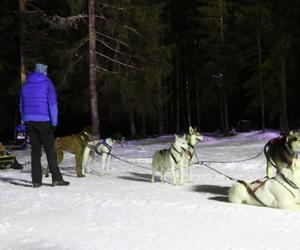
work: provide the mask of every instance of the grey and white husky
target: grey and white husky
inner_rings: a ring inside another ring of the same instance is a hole
[[[165,182],[167,170],[171,170],[172,178],[172,184],[175,185],[177,184],[177,180],[175,171],[178,169],[179,171],[179,184],[184,184],[183,169],[185,161],[185,154],[189,147],[185,135],[183,137],[179,137],[175,134],[175,140],[169,149],[164,149],[156,151],[153,156],[152,161],[152,183],[156,182],[155,181],[155,175],[158,170],[161,173],[160,180]]]
[[[101,167],[100,174],[103,175],[107,175],[111,174],[111,165],[110,167],[111,154],[113,147],[113,146],[116,142],[120,143],[120,140],[111,138],[108,138],[104,140],[94,140],[89,142],[86,146],[83,155],[83,170],[88,174],[92,173],[90,168],[95,158],[95,153],[99,154],[101,157]]]
[[[190,125],[189,129],[189,133],[186,135],[186,139],[189,146],[188,150],[185,155],[186,161],[185,165],[186,164],[187,164],[189,171],[188,169],[189,175],[189,182],[192,182],[192,166],[194,161],[195,155],[195,148],[194,148],[197,143],[204,140],[204,137],[198,132],[196,128],[192,128]]]

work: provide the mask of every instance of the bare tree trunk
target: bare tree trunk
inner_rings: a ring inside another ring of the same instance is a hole
[[[187,111],[187,115],[188,127],[192,125],[191,122],[191,117],[190,102],[189,84],[189,80],[187,75],[186,77],[185,86],[186,91],[186,95]]]
[[[222,129],[225,134],[227,134],[229,130],[228,110],[227,90],[226,82],[224,79],[224,4],[223,0],[219,0],[219,13],[220,33],[220,43],[221,45],[220,58],[221,72],[222,76],[220,80],[221,82],[222,107],[223,111],[223,119],[222,117],[223,122]]]
[[[196,101],[195,99],[196,109],[196,127],[199,131],[200,129],[200,104],[199,99],[200,101],[199,92],[200,94],[199,83],[199,78],[198,74],[196,74],[195,79],[195,91],[196,91],[195,95]],[[197,56],[198,52],[199,54],[198,49],[198,41],[196,40],[194,40],[194,52]]]
[[[263,82],[262,67],[262,63],[261,46],[261,30],[260,32],[261,27],[260,16],[259,17],[258,23],[259,29],[259,31],[257,37],[258,55],[259,74],[259,78],[260,94],[261,112],[261,126],[263,131],[265,131],[265,116],[264,99],[264,95]]]
[[[282,132],[287,132],[288,130],[287,110],[286,89],[286,49],[285,28],[285,7],[286,1],[282,0],[280,2],[280,19],[281,17],[280,24],[280,31],[281,35],[280,48],[280,60],[281,66],[280,79],[281,99],[280,118],[280,128]]]
[[[228,115],[229,117],[228,104],[228,98],[227,89],[225,85],[224,96],[224,131],[226,135],[229,131],[229,120]]]
[[[24,48],[25,32],[25,27],[26,29],[25,22],[25,16],[26,0],[19,0],[19,6],[20,24],[20,76],[21,84],[23,84],[24,83],[26,78],[25,61],[25,52]]]
[[[164,107],[164,132],[165,134],[168,130],[169,124],[169,112],[167,103]]]
[[[169,104],[169,120],[171,121],[168,132],[172,131],[172,133],[175,129],[175,127],[173,127],[174,119],[174,111],[173,107],[174,99],[174,92],[173,79],[171,74],[170,83],[170,97],[168,102]]]
[[[179,75],[179,54],[177,50],[176,67],[177,72],[176,79],[176,133],[179,133],[180,129],[180,105],[179,107],[180,101],[180,97],[179,80],[180,82]]]
[[[134,113],[132,109],[130,109],[129,112],[129,124],[130,136],[133,137],[136,135],[136,128],[134,120]]]
[[[141,132],[142,136],[145,136],[146,134],[146,123],[145,114],[141,114]]]
[[[284,37],[281,42],[281,75],[280,79],[281,87],[281,96],[280,123],[280,127],[281,131],[286,132],[288,131],[287,109],[286,96],[286,71],[285,46],[285,42]]]
[[[199,90],[199,85],[197,80],[196,85],[196,112],[197,126],[198,132],[201,128],[200,113],[200,106],[199,99],[200,101]]]
[[[20,83],[23,85],[26,79],[25,59],[25,51],[24,47],[25,39],[25,28],[26,30],[25,20],[26,0],[19,0],[19,15],[20,35],[20,41],[19,39],[20,45]],[[14,123],[14,127],[16,127],[19,121],[18,122],[19,114],[18,101],[16,101],[15,110],[15,116]],[[16,138],[16,130],[13,130],[13,138]]]
[[[223,89],[222,82],[223,81],[219,80],[219,104],[220,114],[221,130],[224,131],[224,126],[225,128],[224,121],[224,113],[223,102],[224,104],[223,97],[224,97],[223,94]]]
[[[159,107],[160,111],[159,109],[158,120],[158,132],[159,134],[163,134],[164,132],[164,109],[161,95],[159,98],[160,98],[159,101]]]
[[[90,97],[91,113],[91,117],[92,127],[96,130],[96,134],[100,136],[99,127],[100,121],[99,123],[98,107],[97,86],[97,77],[96,46],[96,40],[95,19],[95,0],[89,0],[89,63],[90,85]]]

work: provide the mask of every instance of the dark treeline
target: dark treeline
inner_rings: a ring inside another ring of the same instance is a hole
[[[239,128],[240,120],[250,120],[252,128],[275,128],[284,131],[298,127],[300,123],[298,110],[297,95],[300,91],[299,78],[299,41],[300,37],[298,25],[300,4],[298,0],[169,0],[125,0],[101,1],[95,0],[95,25],[96,87],[100,134],[102,138],[113,132],[119,132],[128,137],[136,137],[156,134],[186,132],[189,125],[195,126],[202,131],[220,131],[227,133],[233,128]],[[91,59],[89,25],[89,0],[2,0],[0,6],[0,75],[1,79],[0,86],[0,140],[12,138],[15,125],[19,118],[18,107],[18,92],[24,78],[24,73],[32,70],[35,63],[40,62],[49,65],[49,75],[57,89],[59,108],[59,123],[56,135],[61,135],[76,132],[91,123],[90,59]]]

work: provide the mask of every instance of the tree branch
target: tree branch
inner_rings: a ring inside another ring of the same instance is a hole
[[[129,68],[136,69],[138,70],[140,68],[135,67],[135,66],[124,63],[109,57],[109,56],[103,54],[99,52],[96,52],[97,55],[98,53],[98,55],[107,59],[113,62],[117,63],[121,65]]]
[[[114,71],[110,71],[98,65],[96,67],[98,71],[101,71],[112,74],[120,74],[120,72]]]
[[[113,48],[108,44],[104,41],[100,39],[96,39],[97,41],[101,43],[106,47],[111,50],[121,55],[127,56],[132,58],[134,57],[117,49]]]
[[[107,35],[99,32],[96,32],[97,35],[107,38],[114,41],[118,42],[123,45],[129,48],[130,48],[129,44],[113,37]]]

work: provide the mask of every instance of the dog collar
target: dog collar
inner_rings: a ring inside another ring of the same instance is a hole
[[[177,164],[180,160],[177,160],[175,156],[171,150],[170,149],[171,156],[175,163]],[[177,150],[174,145],[174,142],[171,147],[172,148],[178,153],[181,155],[182,153]]]

